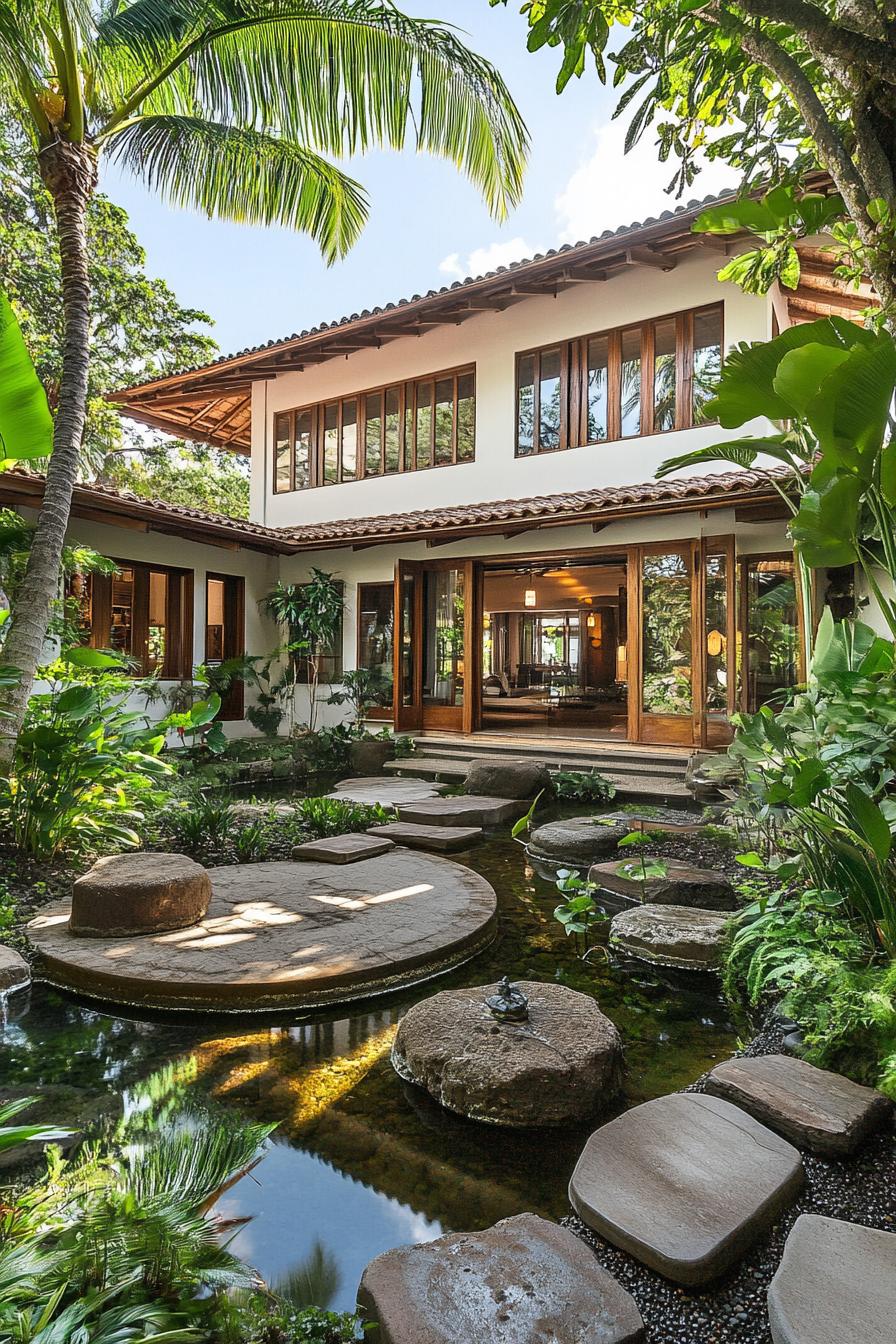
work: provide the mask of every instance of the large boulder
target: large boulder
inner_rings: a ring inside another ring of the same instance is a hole
[[[13,949],[0,945],[0,995],[7,995],[27,988],[31,980],[30,968],[24,958]]]
[[[685,862],[672,859],[663,860],[666,875],[642,879],[619,872],[622,863],[632,864],[637,872],[640,863],[636,856],[624,859],[592,865],[588,875],[589,881],[614,894],[639,903],[670,904],[708,910],[734,911],[738,904],[736,894],[728,878],[723,872],[695,867]]]
[[[714,970],[720,964],[728,920],[724,913],[680,906],[648,904],[621,912],[612,918],[608,945],[615,951],[665,967],[693,970]]]
[[[826,1157],[842,1157],[854,1151],[869,1135],[883,1126],[893,1115],[893,1102],[874,1089],[860,1085],[838,1074],[818,1068],[801,1059],[779,1054],[727,1060],[714,1068],[707,1079],[707,1090],[732,1102],[785,1135],[798,1146]]]
[[[769,1320],[774,1344],[892,1344],[896,1327],[896,1234],[815,1214],[802,1214],[796,1221],[785,1243],[782,1259],[768,1289]]]
[[[569,1189],[571,1203],[582,1220],[600,1235],[676,1283],[698,1287],[727,1270],[793,1201],[805,1178],[798,1150],[734,1105],[712,1096],[676,1093],[644,1103],[614,1119],[591,1135],[573,1172]]]
[[[547,766],[537,760],[513,759],[499,760],[484,758],[472,760],[464,782],[465,791],[470,794],[496,796],[501,798],[519,800],[534,798],[540,792],[551,787],[551,776]]]
[[[381,1344],[549,1344],[641,1344],[645,1337],[643,1323],[634,1300],[599,1263],[590,1249],[569,1230],[527,1212],[476,1233],[453,1233],[428,1243],[400,1247],[377,1257],[365,1269],[358,1292],[358,1307],[364,1319],[377,1325],[373,1337]]]
[[[181,854],[141,852],[108,856],[97,861],[90,870],[74,882],[69,929],[70,934],[83,937],[128,937],[186,928],[200,922],[206,914],[212,894],[211,880],[205,868]]]
[[[614,1025],[600,1010],[593,998],[555,983],[520,982],[518,986],[529,999],[529,1021],[497,1022],[484,1001],[497,991],[495,985],[441,992],[414,1005],[400,1022],[392,1052],[392,1064],[401,1077],[423,1087],[446,1108],[479,1121],[514,1127],[559,1126],[585,1120],[612,1101],[620,1090],[622,1075],[622,1042]]]
[[[631,826],[617,823],[607,825],[599,818],[587,816],[549,822],[532,830],[528,844],[528,850],[532,857],[546,860],[559,865],[565,864],[574,867],[586,867],[616,854],[619,842],[624,836],[631,833]]]

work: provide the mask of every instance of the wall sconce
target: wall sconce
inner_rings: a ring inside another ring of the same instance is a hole
[[[597,649],[601,647],[602,641],[602,617],[601,613],[589,612],[586,622],[587,629],[589,633],[592,648]]]
[[[524,604],[526,608],[534,608],[537,604],[537,597],[535,589],[526,589],[524,597]]]
[[[627,646],[621,643],[617,646],[616,655],[616,679],[619,683],[627,681]]]

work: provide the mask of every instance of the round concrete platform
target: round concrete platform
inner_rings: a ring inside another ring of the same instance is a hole
[[[46,907],[28,925],[28,936],[40,957],[43,977],[53,984],[119,1003],[177,1009],[236,1010],[313,1007],[388,992],[425,979],[463,963],[490,942],[495,933],[497,901],[492,887],[478,874],[446,859],[399,848],[341,869],[322,862],[272,862],[210,869],[214,894],[205,920],[189,929],[131,938],[74,938],[68,932],[69,901]]]

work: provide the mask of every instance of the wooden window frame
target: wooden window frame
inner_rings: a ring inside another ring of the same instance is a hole
[[[403,381],[391,382],[273,413],[272,493],[276,495],[358,481],[475,462],[476,363],[457,366]],[[435,391],[437,383],[452,381],[452,437],[450,461],[435,462]],[[466,377],[472,378],[474,411],[472,454],[464,458],[458,457],[458,424],[459,382]],[[417,390],[428,385],[432,396],[429,460],[420,466],[417,462]],[[308,485],[296,487],[295,442],[298,417],[307,413],[311,416],[311,447]],[[367,471],[367,398],[379,395],[381,405],[379,471]],[[343,479],[343,429],[344,407],[349,401],[356,404],[356,474]],[[398,469],[386,471],[386,410],[388,394],[398,391]],[[324,451],[326,412],[330,406],[337,406],[337,475],[335,480],[326,480]],[[277,456],[278,425],[284,420],[288,423],[290,451],[289,485],[278,487]]]
[[[392,637],[393,687],[393,700],[394,698],[394,655],[395,641],[394,618],[394,595],[395,577],[377,582],[359,582],[356,586],[356,629],[355,666],[359,669],[368,665],[362,660],[362,619],[365,602],[365,590],[370,589],[382,590],[388,594],[388,604],[391,608],[393,622]],[[371,706],[368,711],[368,717],[372,719],[384,719],[391,720],[393,716],[393,704],[385,706]]]
[[[191,678],[193,668],[193,623],[194,571],[160,564],[116,558],[114,563],[121,568],[133,570],[133,590],[131,640],[131,652],[125,655],[139,664],[131,674],[137,678],[153,674],[146,669],[146,649],[149,631],[149,577],[152,572],[165,574],[168,582],[166,596],[166,627],[167,637],[164,663],[158,674],[160,680],[175,681]],[[91,588],[91,622],[89,647],[108,650],[111,646],[112,582],[116,575],[94,573],[88,576]],[[143,648],[145,652],[141,655],[134,651]]]
[[[717,311],[720,318],[720,342],[723,359],[725,348],[725,306],[722,300],[591,333],[519,351],[515,357],[515,456],[522,459],[578,447],[599,447],[607,444],[651,436],[659,436],[714,423],[708,420],[695,421],[693,410],[693,335],[695,317]],[[655,335],[657,324],[675,321],[676,368],[674,425],[664,430],[654,430]],[[622,435],[621,419],[622,337],[625,332],[640,331],[641,385],[641,420],[638,434]],[[561,357],[561,421],[559,446],[546,448],[540,447],[540,371],[543,356],[558,350]],[[600,339],[607,340],[607,435],[604,439],[588,440],[588,349],[591,342]],[[519,435],[520,364],[528,357],[534,360],[533,430],[531,447],[521,451]]]

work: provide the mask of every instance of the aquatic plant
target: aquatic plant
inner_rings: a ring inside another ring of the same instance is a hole
[[[616,795],[615,785],[596,770],[583,771],[561,770],[553,773],[552,782],[556,798],[575,801],[608,802]]]

